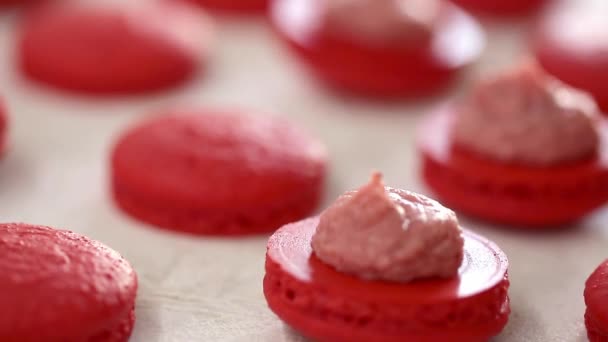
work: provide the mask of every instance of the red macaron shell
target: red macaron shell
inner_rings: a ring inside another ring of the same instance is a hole
[[[124,342],[128,340],[134,324],[134,309],[137,286],[137,277],[130,265],[119,254],[100,243],[71,232],[24,224],[0,224],[0,248],[3,252],[0,263],[0,340],[8,342],[37,342],[41,341],[82,342]]]
[[[480,54],[483,48],[485,39],[482,30],[475,20],[455,6],[446,4],[446,18],[436,32],[430,45],[416,46],[405,46],[401,44],[394,46],[373,47],[356,42],[351,39],[336,36],[318,29],[319,9],[322,5],[321,0],[275,0],[271,6],[271,17],[276,30],[298,56],[308,64],[317,77],[335,88],[357,94],[381,97],[409,97],[429,94],[447,86],[459,70],[472,63]]]
[[[547,15],[541,20],[534,41],[534,47],[536,58],[540,65],[549,73],[574,87],[587,91],[593,96],[604,113],[608,113],[608,82],[604,82],[608,77],[608,53],[606,49],[608,45],[608,30],[599,28],[595,33],[586,35],[582,34],[578,37],[572,33],[579,32],[569,25],[586,25],[585,17],[579,15],[566,21],[561,18],[568,13],[561,13],[570,9],[557,7],[553,11],[549,11]],[[578,2],[568,2],[574,5]],[[593,11],[592,6],[588,11]],[[589,15],[599,15],[590,13]],[[606,20],[603,16],[601,20]],[[582,5],[587,2],[581,2]]]
[[[490,14],[496,16],[504,16],[509,17],[511,16],[524,15],[538,10],[549,1],[547,0],[450,0],[468,10],[485,14]]]
[[[608,129],[603,123],[601,144],[597,156],[577,162],[545,167],[504,164],[485,158],[454,145],[451,140],[451,130],[456,113],[454,106],[443,106],[423,124],[420,131],[419,148],[422,154],[424,180],[442,201],[451,207],[469,215],[501,223],[540,228],[548,228],[572,222],[598,208],[608,201]]]
[[[223,12],[240,13],[265,13],[268,6],[269,0],[186,0],[200,5],[210,10],[215,10]]]
[[[161,90],[184,82],[203,68],[211,30],[209,21],[197,8],[187,4],[163,1],[145,4],[139,3],[77,4],[72,1],[64,2],[60,1],[34,9],[26,16],[20,30],[19,55],[22,70],[29,77],[45,84],[74,91],[96,94],[135,94]]]
[[[442,341],[467,342],[484,341],[500,332],[507,322],[510,311],[507,291],[509,286],[507,272],[508,262],[506,256],[496,245],[468,231],[464,231],[465,245],[465,257],[457,278],[447,280],[433,279],[403,284],[378,281],[366,281],[337,271],[315,257],[310,244],[318,222],[318,218],[312,218],[284,226],[269,239],[266,261],[266,274],[264,280],[264,293],[269,306],[281,319],[306,336],[319,341],[337,342],[404,341],[418,341],[437,342]]]
[[[233,112],[191,111],[187,112],[175,112],[163,117],[146,121],[127,132],[117,144],[112,157],[113,193],[119,206],[134,217],[161,227],[198,234],[242,234],[272,231],[284,224],[307,216],[315,209],[321,197],[325,175],[326,151],[322,144],[285,120],[265,115],[249,115]]]
[[[585,316],[585,321],[588,332],[589,338],[591,342],[608,342],[608,260],[605,260],[592,274],[588,279],[585,287],[584,296],[587,309]]]
[[[118,327],[114,328],[111,330],[107,330],[100,334],[96,335],[88,340],[87,342],[125,342],[129,341],[131,335],[135,324],[135,307],[124,320],[122,320]]]

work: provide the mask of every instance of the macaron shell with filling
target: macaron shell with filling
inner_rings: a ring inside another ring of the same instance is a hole
[[[447,280],[435,279],[423,280],[404,284],[362,280],[358,278],[338,272],[315,257],[310,242],[318,224],[318,218],[311,218],[284,226],[269,239],[264,282],[264,293],[271,309],[284,321],[306,336],[321,341],[401,341],[409,339],[432,342],[439,341],[484,341],[500,332],[506,323],[510,312],[507,292],[509,284],[507,273],[508,263],[506,256],[496,245],[470,232],[465,232],[465,258],[457,278]]]
[[[422,156],[422,175],[425,181],[442,201],[454,209],[475,217],[495,222],[538,229],[543,228],[554,228],[579,219],[608,201],[608,128],[604,122],[601,128],[601,142],[598,155],[590,159],[549,167],[528,167],[524,165],[513,165],[495,162],[454,145],[451,140],[451,130],[456,113],[455,105],[448,104],[439,108],[423,123],[419,132],[418,147]]]
[[[446,4],[446,19],[442,21],[430,46],[392,46],[379,48],[362,45],[349,39],[341,39],[318,30],[319,12],[323,2],[316,0],[276,0],[271,4],[270,13],[274,28],[296,55],[308,64],[313,74],[333,88],[352,94],[384,98],[409,97],[420,95],[427,95],[447,86],[455,77],[458,71],[469,65],[479,57],[485,43],[485,39],[482,29],[474,19],[454,5]]]

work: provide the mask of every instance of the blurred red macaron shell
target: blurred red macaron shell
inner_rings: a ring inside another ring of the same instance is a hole
[[[112,180],[114,197],[119,207],[132,216],[159,227],[196,234],[238,235],[272,231],[284,224],[307,216],[317,207],[323,191],[327,158],[325,147],[318,141],[287,121],[276,117],[241,112],[193,110],[168,112],[168,115],[141,123],[124,134],[115,147],[112,157]]]
[[[0,261],[0,341],[36,342],[40,341],[93,342],[127,342],[131,333],[135,319],[134,310],[137,287],[137,276],[127,261],[116,252],[100,243],[69,231],[57,230],[48,227],[23,224],[0,224],[0,246],[3,252]]]
[[[35,7],[27,13],[20,28],[19,55],[21,70],[30,78],[45,84],[73,91],[96,94],[130,94],[156,91],[175,86],[189,79],[198,71],[203,70],[211,36],[211,22],[198,8],[184,3],[163,1],[152,3],[115,3],[78,4],[72,1],[63,2],[59,1]]]
[[[499,223],[524,226],[531,228],[552,228],[575,221],[608,202],[608,128],[602,123],[601,145],[597,156],[588,160],[549,167],[528,167],[524,165],[513,165],[495,162],[454,145],[451,140],[451,130],[455,113],[455,105],[446,105],[437,110],[421,127],[418,146],[422,156],[422,168],[423,178],[441,201],[452,208],[465,214]]]
[[[608,9],[608,2],[575,2],[564,2],[565,5],[552,7],[540,20],[534,40],[534,47],[536,58],[541,66],[549,73],[574,87],[587,91],[593,96],[604,113],[608,113],[608,83],[604,81],[608,78],[608,21],[605,14]],[[592,3],[600,7],[591,6]]]
[[[483,50],[485,39],[482,29],[474,19],[452,4],[445,4],[445,19],[434,34],[430,46],[403,46],[403,44],[379,48],[365,45],[347,38],[341,38],[318,29],[319,25],[319,9],[322,5],[322,0],[276,0],[271,4],[270,13],[273,24],[279,35],[304,62],[309,65],[311,71],[322,81],[334,88],[358,95],[389,98],[427,95],[446,87],[455,77],[458,71],[476,60]]]
[[[587,308],[585,315],[585,321],[590,342],[604,342],[608,341],[608,259],[597,268],[587,280],[584,293],[584,297]]]
[[[490,337],[498,334],[505,327],[510,312],[508,294],[507,258],[497,246],[481,237],[467,231],[463,234],[465,241],[465,257],[457,278],[445,280],[439,279],[421,280],[406,284],[362,280],[354,276],[341,273],[316,258],[311,246],[311,240],[318,223],[318,218],[311,218],[282,227],[269,240],[266,261],[266,274],[264,278],[264,293],[269,306],[282,320],[306,336],[318,341],[339,342],[344,341],[357,342],[420,340],[431,342],[447,341],[462,342],[487,341]]]
[[[525,15],[537,11],[551,0],[471,0],[450,0],[453,2],[467,10],[482,14],[487,14],[495,16],[506,17]]]

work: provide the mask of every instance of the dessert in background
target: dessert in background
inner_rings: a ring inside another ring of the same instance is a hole
[[[608,52],[608,2],[601,0],[591,0],[589,1],[571,1],[559,2],[544,15],[539,22],[534,43],[534,47],[539,64],[547,71],[564,82],[588,92],[594,97],[603,112],[608,112]]]
[[[606,127],[592,98],[585,93],[570,87],[544,72],[535,63],[525,63],[478,82],[463,100],[440,107],[420,128],[419,148],[422,154],[424,179],[441,200],[458,210],[473,216],[501,223],[526,226],[549,227],[565,224],[578,219],[604,204],[608,199],[608,147],[606,140]]]
[[[365,96],[395,98],[427,95],[446,87],[456,76],[459,70],[475,61],[480,54],[484,45],[484,34],[475,20],[451,3],[437,0],[275,0],[271,7],[271,19],[276,30],[283,39],[306,64],[315,76],[334,88]]]
[[[310,215],[317,207],[323,192],[327,158],[327,153],[323,144],[286,120],[276,117],[240,111],[220,111],[193,109],[168,111],[163,116],[145,121],[126,131],[115,146],[111,159],[112,190],[115,201],[120,208],[135,218],[159,227],[195,234],[236,235],[271,232],[284,224]]]
[[[323,342],[424,341],[482,342],[500,333],[508,321],[510,310],[508,294],[508,261],[504,253],[493,243],[460,227],[455,213],[437,202],[419,194],[384,186],[380,174],[375,173],[367,185],[342,195],[319,216],[286,225],[277,231],[269,240],[266,258],[266,273],[263,284],[265,296],[269,306],[283,321],[307,337]]]
[[[18,56],[21,69],[26,76],[41,83],[55,87],[80,92],[104,95],[119,95],[148,93],[174,87],[184,82],[203,70],[210,45],[211,24],[208,18],[194,6],[178,2],[121,2],[117,1],[93,2],[57,1],[37,8],[28,13],[19,27]]]

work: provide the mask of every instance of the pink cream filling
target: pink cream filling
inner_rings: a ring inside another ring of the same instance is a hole
[[[427,42],[431,40],[434,28],[438,23],[441,6],[439,1],[435,0],[325,0],[323,4],[322,21],[326,30],[337,35],[349,37],[355,40],[372,45],[381,45],[389,43],[398,43]]]
[[[478,83],[468,98],[464,100],[459,109],[454,129],[454,140],[457,144],[486,157],[502,162],[540,166],[552,165],[584,159],[596,154],[599,143],[599,127],[600,116],[594,100],[587,94],[572,88],[545,73],[534,64],[529,63]]]
[[[352,274],[364,279],[400,282],[408,282],[417,279],[435,277],[447,278],[456,276],[463,259],[463,248],[464,242],[455,213],[427,197],[411,192],[384,187],[381,174],[375,173],[369,183],[356,191],[348,192],[338,198],[336,202],[322,213],[318,227],[312,239],[312,248],[319,259],[341,272]]]

